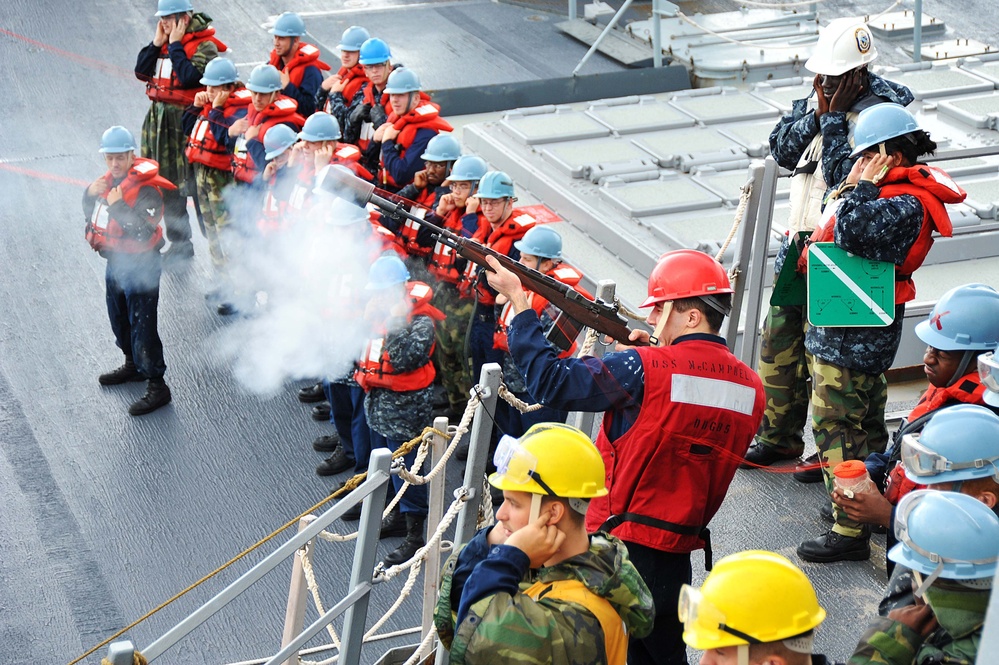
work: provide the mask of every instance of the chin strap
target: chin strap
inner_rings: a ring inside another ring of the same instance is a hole
[[[672,309],[672,301],[665,301],[663,303],[661,315],[650,338],[650,345],[655,346],[660,346],[660,341],[659,339],[666,325],[667,320]]]

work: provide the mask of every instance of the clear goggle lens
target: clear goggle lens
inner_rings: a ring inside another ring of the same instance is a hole
[[[990,390],[995,392],[999,392],[999,360],[997,360],[994,353],[980,354],[977,361],[979,375],[983,384]]]
[[[505,434],[499,441],[493,460],[498,473],[511,482],[519,484],[525,484],[532,480],[534,472],[537,466],[537,458],[522,447],[517,439]]]
[[[934,476],[947,468],[947,460],[942,456],[928,449],[920,443],[918,435],[907,434],[903,436],[901,443],[901,459],[906,470],[914,476]]]

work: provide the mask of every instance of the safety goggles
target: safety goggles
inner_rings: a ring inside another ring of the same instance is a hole
[[[900,503],[895,515],[895,531],[896,539],[905,546],[937,566],[934,571],[921,580],[913,594],[920,599],[926,590],[941,574],[944,570],[945,564],[959,564],[986,565],[996,562],[999,556],[995,556],[984,559],[970,560],[963,560],[944,557],[938,554],[930,552],[912,541],[909,533],[908,520],[912,512],[931,492],[908,495],[909,499]]]
[[[700,590],[689,585],[685,584],[681,588],[678,606],[678,613],[680,621],[686,625],[711,627],[739,638],[751,644],[761,644],[761,640],[727,625],[724,613],[703,597]]]
[[[990,390],[995,392],[999,392],[999,361],[993,352],[978,355],[978,370],[981,382]]]
[[[533,479],[550,496],[557,496],[536,471],[538,461],[536,457],[520,445],[519,440],[508,435],[504,435],[499,442],[493,460],[498,473],[514,484],[525,485]]]
[[[996,467],[996,461],[999,460],[999,455],[988,458],[981,458],[965,462],[953,462],[942,455],[921,444],[919,434],[907,434],[902,436],[901,447],[901,459],[906,470],[913,475],[919,477],[932,477],[944,472],[955,471],[974,468]]]

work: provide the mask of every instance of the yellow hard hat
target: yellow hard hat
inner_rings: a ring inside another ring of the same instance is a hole
[[[758,643],[778,642],[811,631],[824,620],[826,613],[819,605],[813,587],[805,574],[788,559],[774,552],[751,550],[727,556],[716,563],[699,590],[687,585],[682,586],[678,611],[684,627],[683,640],[698,651]]]
[[[594,444],[583,432],[573,427],[559,423],[540,423],[531,427],[520,439],[504,436],[499,443],[493,460],[498,471],[490,475],[488,481],[497,489],[569,498],[592,498],[606,495],[604,462]]]

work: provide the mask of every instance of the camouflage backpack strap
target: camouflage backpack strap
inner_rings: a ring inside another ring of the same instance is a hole
[[[623,665],[626,661],[628,639],[624,627],[624,623],[609,601],[593,592],[580,581],[574,579],[549,582],[539,581],[524,590],[524,594],[537,601],[546,599],[572,603],[584,607],[597,618],[603,630],[607,662],[611,665]]]

